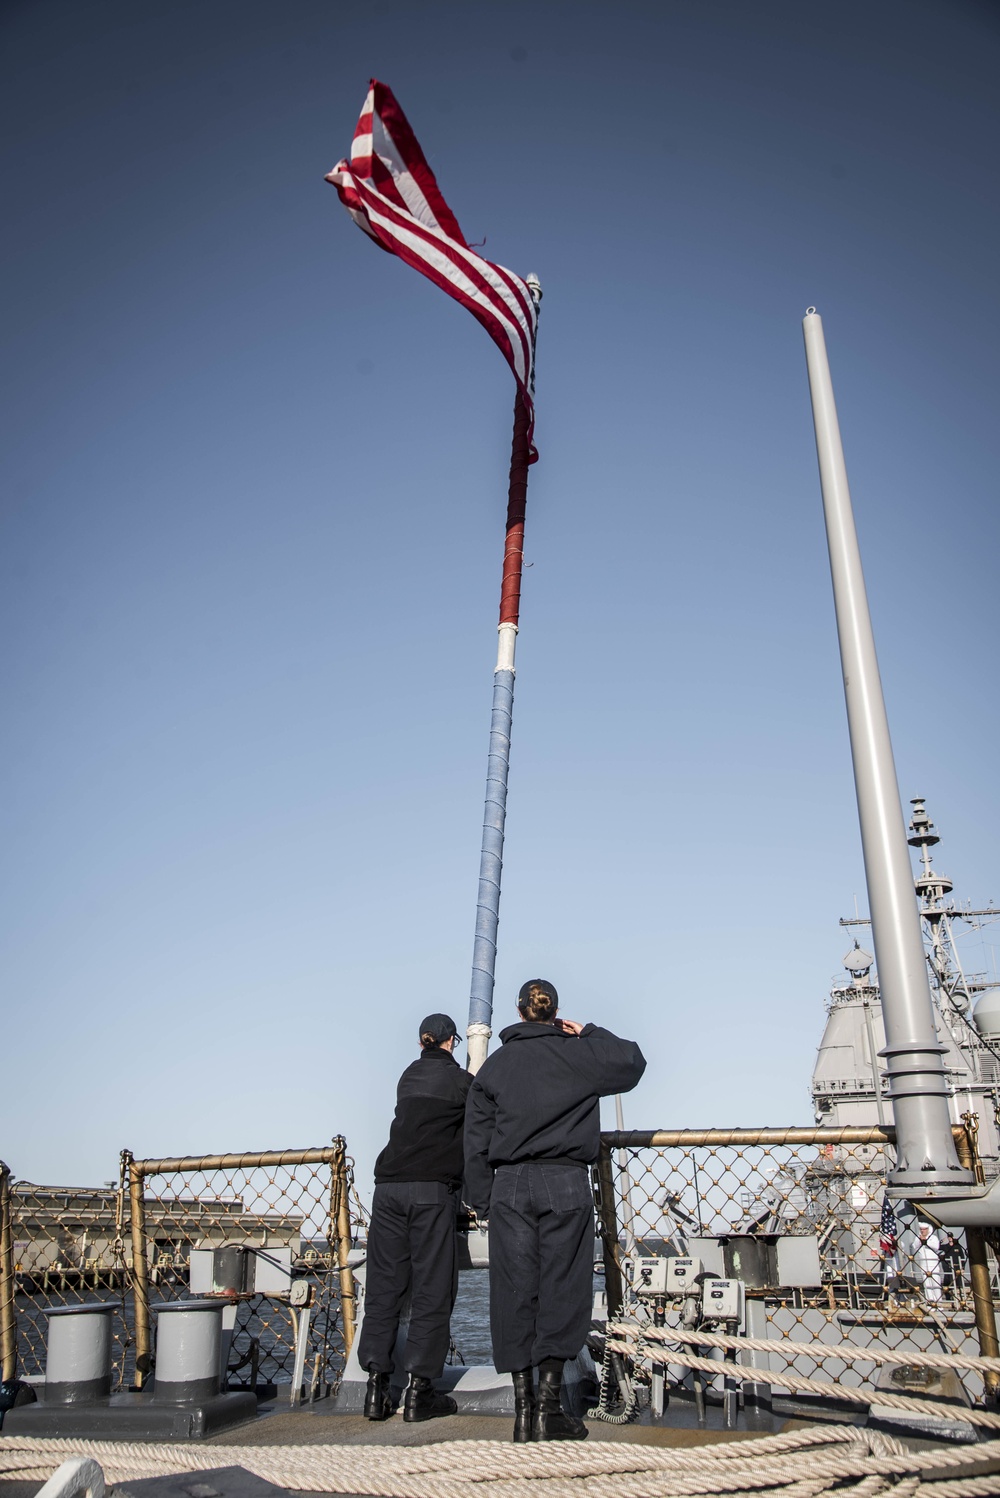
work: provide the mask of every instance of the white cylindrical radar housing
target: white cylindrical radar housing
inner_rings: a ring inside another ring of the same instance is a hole
[[[220,1358],[222,1314],[226,1301],[206,1299],[162,1303],[152,1308],[158,1315],[153,1399],[165,1403],[196,1403],[215,1396],[220,1392]]]
[[[803,324],[866,877],[887,1044],[885,1050],[896,1133],[897,1163],[889,1184],[928,1199],[972,1183],[972,1175],[959,1165],[952,1133],[948,1088],[943,1061],[945,1048],[937,1035],[912,873],[842,444],[821,319],[814,308],[808,309]]]
[[[55,1307],[48,1310],[48,1332],[44,1396],[47,1403],[74,1403],[106,1398],[111,1390],[112,1334],[111,1316],[117,1307],[111,1304],[86,1303],[78,1305]]]

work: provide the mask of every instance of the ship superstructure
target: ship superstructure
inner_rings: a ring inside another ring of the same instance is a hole
[[[987,1179],[1000,1173],[1000,982],[983,974],[965,973],[953,927],[960,920],[973,928],[1000,917],[1000,909],[991,905],[977,909],[956,904],[951,898],[953,881],[934,867],[931,850],[940,840],[925,808],[923,797],[913,798],[908,843],[918,851],[919,865],[915,880],[939,1040],[945,1048],[944,1061],[953,1123],[960,1124],[967,1113],[978,1117],[978,1147]],[[884,1063],[880,1055],[885,1043],[879,985],[873,956],[857,940],[844,959],[848,980],[833,987],[812,1081],[812,1093],[816,1122],[823,1125],[872,1125],[892,1122]],[[869,926],[867,917],[857,916],[840,920],[844,927]],[[872,1162],[878,1170],[882,1159]]]

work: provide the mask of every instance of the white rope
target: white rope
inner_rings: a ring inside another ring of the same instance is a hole
[[[901,1410],[906,1412],[964,1421],[990,1429],[1000,1430],[1000,1414],[977,1407],[944,1404],[923,1397],[900,1395],[887,1391],[845,1386],[833,1380],[809,1378],[803,1375],[766,1370],[700,1357],[687,1351],[649,1346],[641,1338],[628,1342],[608,1339],[611,1350],[623,1352],[634,1358],[645,1356],[655,1362],[683,1366],[718,1377],[723,1376],[746,1382],[762,1382],[791,1391],[823,1395],[834,1399]]]
[[[754,1456],[766,1457],[826,1446],[863,1444],[877,1454],[901,1454],[905,1448],[894,1438],[844,1425],[753,1438],[752,1442],[726,1443],[694,1451],[680,1451],[622,1443],[573,1446],[554,1444],[513,1447],[500,1441],[448,1442],[418,1448],[346,1447],[284,1447],[271,1452],[276,1459],[297,1461],[316,1452],[320,1458],[359,1468],[389,1465],[397,1475],[418,1475],[450,1471],[460,1458],[475,1456],[473,1481],[484,1482],[524,1471],[532,1477],[575,1476],[657,1470],[730,1460],[737,1456],[737,1446],[751,1446]],[[31,1461],[41,1470],[71,1452],[94,1456],[105,1463],[169,1463],[177,1460],[181,1466],[247,1464],[240,1455],[248,1447],[214,1447],[197,1450],[189,1446],[11,1437],[0,1450],[0,1472],[10,1471],[10,1464]]]
[[[976,1498],[1000,1492],[1000,1476],[912,1484],[922,1473],[986,1461],[1000,1463],[1000,1440],[948,1451],[906,1452],[895,1439],[853,1427],[832,1427],[680,1450],[647,1447],[624,1443],[597,1443],[583,1447],[556,1443],[521,1447],[498,1441],[448,1442],[420,1448],[337,1446],[203,1446],[10,1438],[0,1448],[0,1473],[7,1477],[37,1478],[52,1472],[68,1455],[87,1456],[101,1463],[109,1482],[238,1464],[275,1484],[304,1491],[358,1493],[374,1498],[469,1498],[470,1490],[479,1498],[691,1498],[697,1495],[753,1498],[769,1488],[776,1498],[813,1498],[834,1488],[860,1498],[888,1491],[896,1498]],[[891,1487],[891,1478],[904,1478],[904,1484]]]

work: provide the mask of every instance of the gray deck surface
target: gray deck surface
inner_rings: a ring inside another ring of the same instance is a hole
[[[397,1446],[412,1446],[458,1440],[511,1440],[513,1421],[510,1416],[460,1414],[416,1424],[405,1424],[399,1413],[386,1422],[369,1422],[361,1415],[332,1415],[285,1411],[275,1412],[251,1424],[238,1427],[207,1439],[203,1445],[264,1445],[331,1444]],[[618,1426],[589,1421],[590,1440],[610,1440],[669,1446],[697,1446],[713,1441],[751,1438],[760,1433],[743,1429],[734,1432],[674,1429],[638,1424]]]

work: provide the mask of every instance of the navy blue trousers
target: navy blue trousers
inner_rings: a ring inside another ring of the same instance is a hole
[[[491,1329],[494,1361],[498,1373],[536,1366],[545,1358],[573,1359],[582,1349],[590,1330],[593,1311],[594,1204],[588,1169],[583,1166],[540,1161],[498,1167],[494,1175],[489,1216]]]
[[[364,1305],[358,1355],[362,1369],[387,1373],[394,1371],[394,1349],[406,1300],[410,1296],[410,1314],[404,1361],[406,1372],[432,1379],[441,1375],[450,1346],[450,1319],[457,1291],[457,1191],[437,1182],[383,1183],[375,1186],[368,1239]]]

